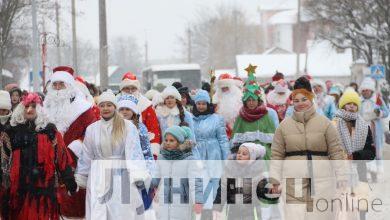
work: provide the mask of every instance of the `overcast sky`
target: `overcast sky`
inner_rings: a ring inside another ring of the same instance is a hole
[[[107,8],[107,27],[109,39],[116,36],[132,36],[136,38],[139,45],[144,45],[146,32],[148,38],[150,59],[168,59],[174,57],[178,57],[177,37],[183,33],[183,31],[193,19],[197,11],[201,9],[206,9],[213,10],[218,4],[238,4],[248,12],[248,16],[254,21],[258,19],[257,7],[260,0],[106,0]],[[80,0],[76,3],[79,16],[77,22],[77,30],[78,38],[90,41],[97,45],[99,41],[98,26],[98,0]],[[71,23],[69,10],[69,6],[67,10],[62,12],[62,19],[68,24],[68,28],[62,32],[70,38],[70,27]]]

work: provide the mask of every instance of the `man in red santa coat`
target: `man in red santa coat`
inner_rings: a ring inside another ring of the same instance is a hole
[[[55,124],[58,130],[63,136],[65,144],[70,150],[75,162],[72,167],[75,169],[77,165],[77,159],[79,158],[82,151],[82,142],[87,127],[97,120],[96,116],[93,110],[93,103],[87,101],[86,97],[77,87],[73,76],[74,70],[70,67],[60,66],[53,69],[53,73],[50,78],[50,82],[47,88],[47,94],[44,101],[44,110],[50,121]],[[67,217],[84,217],[85,213],[85,191],[80,191],[78,194],[72,197],[67,196],[67,192],[63,192],[60,200],[62,201],[61,208],[61,213]]]
[[[220,75],[215,85],[216,86],[215,90],[215,94],[213,96],[213,103],[216,107],[216,113],[220,115],[224,118],[226,124],[226,128],[227,134],[230,139],[232,130],[235,120],[239,114],[239,112],[242,106],[242,92],[237,85],[237,81],[228,73],[223,73],[225,74]]]
[[[285,117],[285,114],[290,103],[290,96],[291,92],[288,87],[288,85],[284,78],[283,74],[279,72],[275,72],[277,73],[272,77],[272,85],[275,89],[273,90],[267,94],[267,101],[268,107],[272,108],[277,112],[280,123]]]
[[[120,89],[121,93],[117,95],[119,99],[120,95],[129,94],[136,96],[135,97],[139,100],[137,106],[138,110],[141,114],[140,115],[140,119],[147,128],[148,129],[150,142],[151,142],[152,152],[155,158],[159,154],[161,139],[161,135],[160,128],[157,116],[153,107],[152,102],[143,95],[142,95],[140,91],[141,87],[140,83],[136,76],[133,73],[129,72],[125,73],[120,84]]]

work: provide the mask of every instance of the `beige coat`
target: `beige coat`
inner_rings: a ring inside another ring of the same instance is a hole
[[[331,160],[346,160],[346,155],[340,143],[337,131],[334,125],[324,116],[317,114],[314,105],[311,109],[305,112],[294,112],[292,116],[285,119],[276,130],[271,149],[272,151],[270,172],[270,176],[282,183],[289,178],[293,181],[297,179],[308,178],[309,173],[307,156],[286,156],[286,152],[301,151],[308,151],[327,152],[327,156],[313,156],[311,163],[313,163],[313,177],[312,181],[314,193],[310,195],[309,184],[307,180],[302,180],[302,186],[296,186],[291,182],[286,182],[286,188],[282,187],[283,192],[282,195],[286,197],[285,201],[289,204],[293,203],[297,204],[310,204],[310,197],[320,196],[321,198],[330,196],[334,191],[336,181],[337,173],[342,173],[339,166],[331,163]],[[299,193],[294,192],[298,188],[302,188],[302,196],[297,196]],[[301,212],[302,215],[313,214],[307,210]],[[295,206],[291,211],[298,213]],[[304,216],[295,216],[299,219]],[[291,213],[285,213],[289,217]],[[325,217],[326,213],[320,213]]]

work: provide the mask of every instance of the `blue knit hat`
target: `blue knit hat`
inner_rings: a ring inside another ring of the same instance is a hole
[[[191,136],[191,129],[188,127],[182,126],[184,127],[177,126],[174,126],[167,128],[164,134],[164,138],[167,134],[170,134],[175,137],[178,141],[179,143],[183,143],[185,140],[190,138]]]
[[[208,92],[204,90],[199,90],[196,94],[194,98],[195,103],[202,101],[204,101],[208,103],[210,103],[210,97]]]

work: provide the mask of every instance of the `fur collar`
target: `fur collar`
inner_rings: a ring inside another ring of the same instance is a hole
[[[161,116],[166,117],[171,115],[172,116],[176,116],[180,114],[179,110],[177,106],[171,109],[164,105],[165,106],[161,106],[157,107],[156,112],[157,114]]]

